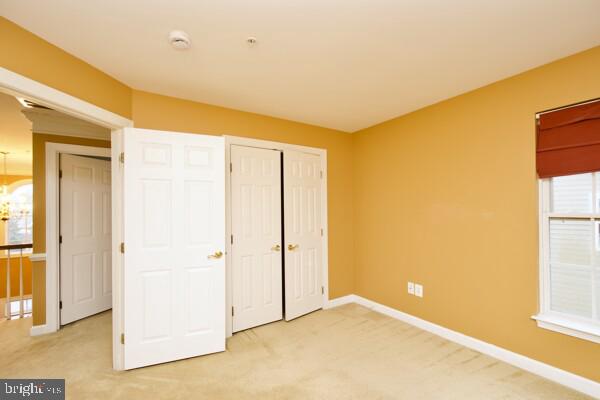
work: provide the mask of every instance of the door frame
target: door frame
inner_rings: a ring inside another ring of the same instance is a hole
[[[323,281],[323,309],[329,300],[328,259],[328,243],[327,176],[327,150],[323,149],[271,141],[228,135],[223,135],[225,139],[225,166],[226,170],[225,179],[226,243],[226,337],[232,337],[232,319],[233,293],[231,245],[232,225],[231,200],[231,171],[230,167],[231,159],[231,145],[235,145],[259,148],[273,150],[277,150],[283,152],[293,150],[318,155],[320,159],[323,176],[321,180],[321,221],[323,231],[322,240],[322,251]],[[282,256],[284,247],[282,243]]]
[[[111,157],[112,235],[112,251],[113,311],[112,315],[113,369],[123,370],[123,347],[120,342],[123,323],[122,267],[122,256],[119,250],[119,244],[122,240],[122,214],[121,205],[122,193],[121,176],[122,170],[119,159],[122,147],[122,128],[133,127],[133,121],[120,115],[4,68],[0,66],[0,92],[19,97],[23,96],[37,103],[63,113],[111,129],[111,148],[105,148]],[[45,150],[46,161],[46,252],[30,255],[33,262],[46,262],[46,324],[32,326],[30,332],[32,336],[55,332],[59,329],[58,300],[58,265],[56,257],[58,253],[57,198],[58,164],[56,154],[67,145],[50,147],[48,142]],[[83,132],[79,136],[85,138],[98,139]],[[49,178],[55,182],[49,195]],[[49,162],[55,163],[48,168]],[[46,256],[49,251],[52,257]],[[47,157],[50,150],[51,157]]]

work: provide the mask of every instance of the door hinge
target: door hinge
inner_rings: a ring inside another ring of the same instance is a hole
[[[322,295],[324,295],[324,288],[322,285]]]
[[[62,309],[63,308],[63,304],[62,301],[59,301],[59,309]]]
[[[230,165],[230,173],[233,171],[232,164],[231,162]]]
[[[62,179],[63,175],[63,171],[61,170],[59,170],[59,179]]]
[[[124,346],[125,342],[125,337],[123,332],[120,337],[120,341],[122,345],[123,344]]]
[[[234,242],[233,235],[231,235],[231,244],[235,243]]]
[[[120,247],[120,252],[123,253],[124,253],[125,249],[124,242],[121,242]]]
[[[322,227],[320,231],[321,232],[321,236],[325,235],[324,234],[324,231]]]
[[[124,163],[124,152],[121,152],[119,156],[119,161],[120,163]]]
[[[234,311],[234,307],[232,307],[232,318],[235,314]]]
[[[62,236],[61,234],[59,237],[59,244],[62,244],[63,241]]]
[[[323,179],[323,171],[320,171],[320,178]]]

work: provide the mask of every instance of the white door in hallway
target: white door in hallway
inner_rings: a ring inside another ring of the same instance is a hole
[[[284,151],[284,208],[285,270],[285,319],[290,320],[321,308],[323,304],[323,293],[321,209],[321,159],[318,155],[295,151]]]
[[[282,319],[283,315],[282,304],[282,266],[281,185],[281,151],[233,145],[231,149],[232,253],[233,312],[232,330],[235,332]]]
[[[124,278],[124,367],[129,369],[217,352],[225,350],[225,244],[224,141],[222,137],[127,128],[124,132],[123,214],[124,254],[123,264]]]
[[[63,325],[111,308],[112,304],[111,249],[111,168],[110,161],[61,153],[60,160],[60,298],[61,303],[60,314],[60,323]]]

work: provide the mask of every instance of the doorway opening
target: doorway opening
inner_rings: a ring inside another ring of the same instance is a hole
[[[90,140],[78,137],[86,133],[101,139],[110,139],[110,130],[54,110],[25,97],[0,93],[0,129],[2,133],[2,186],[0,238],[2,242],[2,270],[0,274],[0,285],[2,292],[2,317],[8,320],[31,317],[35,305],[45,304],[44,298],[37,296],[34,300],[32,261],[40,257],[32,252],[40,248],[34,241],[34,226],[43,225],[44,214],[58,213],[58,263],[60,326],[111,308],[111,276],[110,147],[109,140],[96,140],[105,147],[89,151],[82,145],[76,149],[62,148],[56,155],[59,159],[57,189],[59,205],[55,208],[42,207],[47,190],[43,182],[53,183],[55,171],[46,169],[44,158],[39,156],[49,146],[73,146],[73,143],[90,144]],[[99,294],[103,297],[103,305],[96,304]],[[40,235],[38,227],[37,241],[47,239]],[[38,314],[46,311],[37,306]],[[33,215],[34,203],[38,212]],[[96,250],[101,242],[101,251]]]
[[[59,153],[111,157],[112,171],[119,167],[120,144],[113,144],[122,129],[134,125],[131,120],[16,73],[0,67],[0,93],[22,99],[32,110],[40,112],[36,128],[31,127],[30,131],[39,132],[40,146],[33,146],[31,153],[39,163],[33,170],[42,169],[38,179],[33,179],[34,204],[39,200],[35,207],[33,230],[33,249],[29,255],[33,279],[31,325],[30,332],[32,336],[55,332],[61,326],[60,307],[59,194]],[[112,349],[113,369],[123,370],[123,348],[120,338],[123,324],[122,313],[122,288],[120,280],[122,269],[122,256],[118,251],[118,244],[122,239],[120,229],[112,229],[113,226],[120,226],[122,188],[119,174],[112,174],[111,179],[111,212],[110,223],[112,231],[111,249],[112,301]],[[61,125],[64,120],[43,117],[46,111],[77,122],[71,125],[71,130],[56,132],[57,122]],[[65,140],[55,140],[60,137]]]

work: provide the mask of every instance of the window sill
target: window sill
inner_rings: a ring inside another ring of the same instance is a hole
[[[600,327],[593,326],[593,325],[575,321],[565,318],[553,315],[547,315],[539,314],[531,318],[536,320],[538,327],[567,335],[594,342],[600,344]]]

